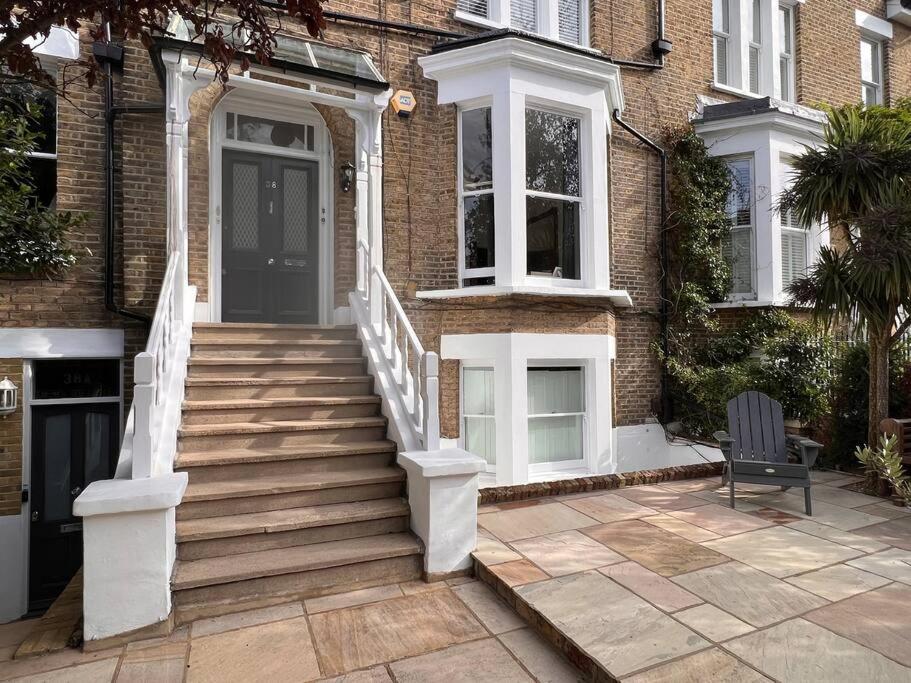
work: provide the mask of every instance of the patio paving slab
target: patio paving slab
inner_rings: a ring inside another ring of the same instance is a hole
[[[574,530],[513,542],[513,547],[553,577],[578,572],[625,561],[624,557],[611,550],[595,540]]]
[[[466,607],[450,590],[439,590],[408,596],[393,600],[317,614],[310,618],[319,659],[325,674],[334,675],[370,666],[378,663],[420,654],[454,644],[488,636],[487,632]]]
[[[861,551],[838,544],[782,526],[776,526],[746,533],[731,537],[704,543],[705,546],[776,577],[781,578],[813,570],[862,555]]]
[[[672,511],[668,514],[678,519],[711,531],[721,536],[727,536],[760,529],[771,526],[773,523],[767,520],[735,510],[715,504],[706,505],[702,505],[683,510]]]
[[[719,487],[721,484],[721,476],[715,476],[698,479],[694,479],[661,483],[663,488],[682,493],[691,493],[697,491],[702,491]]]
[[[306,617],[299,617],[221,633],[192,640],[187,671],[187,681],[247,682],[253,680],[276,680],[295,679],[300,681],[317,679],[321,675],[312,643]],[[253,654],[266,652],[269,656],[252,656]]]
[[[800,520],[787,524],[789,528],[828,540],[841,545],[857,549],[865,553],[871,553],[888,548],[888,546],[878,541],[861,536],[854,532],[842,531],[834,527],[809,520]]]
[[[476,559],[486,565],[491,565],[521,559],[520,555],[482,529],[479,529],[477,543],[477,547],[473,554]]]
[[[403,593],[396,584],[362,589],[305,600],[304,605],[308,614],[315,614],[321,612],[349,607],[401,597]]]
[[[893,580],[911,584],[911,551],[893,548],[847,562],[851,566],[880,575]]]
[[[378,666],[373,668],[349,673],[336,677],[325,679],[321,679],[320,683],[392,683],[392,680],[384,666]]]
[[[192,623],[193,637],[200,637],[284,619],[302,616],[304,612],[301,603],[289,603],[269,607],[228,614],[217,617],[202,619]]]
[[[688,540],[695,542],[699,542],[721,538],[718,534],[667,514],[660,514],[642,518],[643,521],[680,536]]]
[[[752,626],[710,604],[702,604],[697,606],[677,612],[675,618],[712,641],[719,642],[733,638],[755,630]]]
[[[856,508],[878,502],[879,499],[855,491],[839,488],[829,485],[811,487],[811,494],[814,504],[818,501],[849,508]],[[804,494],[803,489],[791,488],[786,493],[790,495],[797,496],[802,502]]]
[[[504,634],[498,639],[508,649],[535,678],[543,683],[576,683],[582,679],[581,672],[562,657],[538,635],[530,629],[522,629]]]
[[[839,564],[816,571],[788,578],[787,582],[834,602],[889,584],[889,579],[843,564]]]
[[[659,574],[668,577],[725,562],[728,558],[712,550],[639,520],[627,520],[585,529],[583,532],[605,545]]]
[[[727,612],[756,627],[763,627],[825,605],[827,601],[817,596],[797,588],[739,562],[730,562],[725,564],[674,577],[674,582]]]
[[[595,525],[597,521],[561,503],[550,503],[480,515],[478,519],[479,525],[491,532],[497,539],[507,542]]]
[[[655,668],[625,679],[623,683],[704,683],[708,681],[715,683],[759,683],[771,680],[716,647]]]
[[[80,665],[69,668],[34,674],[20,678],[15,679],[17,683],[99,683],[111,681],[119,661],[115,658]]]
[[[187,642],[173,643],[162,646],[134,650],[125,654],[116,677],[117,683],[144,683],[148,681],[153,681],[157,683],[181,683],[186,669]]]
[[[878,652],[907,666],[911,666],[911,634],[909,612],[911,604],[911,587],[899,584],[891,585],[857,595],[832,605],[808,613],[804,618]]]
[[[566,505],[602,523],[634,519],[656,514],[657,511],[621,496],[615,492],[572,499],[566,501]]]
[[[872,650],[803,619],[793,619],[768,629],[752,633],[728,642],[724,647],[767,675],[784,682],[837,682],[880,681],[892,683],[906,683],[911,680],[911,670]]]
[[[716,504],[726,508],[730,508],[729,490],[726,486],[722,488],[709,489],[689,494],[700,498],[706,502]],[[759,494],[746,491],[738,491],[735,493],[736,501],[735,509],[739,512],[747,513],[756,511],[762,507],[751,501]]]
[[[855,533],[895,547],[907,550],[911,550],[911,516],[906,516],[859,529]]]
[[[599,571],[663,610],[671,612],[702,603],[701,599],[673,583],[669,580],[649,570],[636,562],[628,561],[606,567],[602,567]]]
[[[845,472],[824,470],[810,470],[810,478],[813,483],[823,483],[840,479],[848,476]]]
[[[835,527],[844,531],[850,531],[887,520],[885,518],[860,512],[853,509],[831,504],[813,499],[813,516],[805,515],[803,498],[779,491],[775,493],[762,494],[751,500],[758,505],[782,510],[803,519],[807,519]]]
[[[759,507],[759,508],[748,513],[775,524],[785,524],[799,520],[800,518],[786,512],[772,508],[764,507]]]
[[[522,560],[490,566],[490,570],[507,584],[506,585],[512,587],[543,580],[550,577],[528,560],[522,558]]]
[[[886,502],[878,502],[872,504],[856,508],[857,511],[864,512],[870,514],[884,517],[888,519],[897,519],[905,517],[911,514],[911,508],[899,506]]]
[[[533,680],[516,662],[509,653],[497,640],[492,638],[454,646],[435,652],[392,663],[390,667],[396,680],[400,683],[420,683],[437,681],[451,683],[477,683],[477,681],[501,681],[505,683],[520,683],[529,682]]]
[[[621,677],[642,669],[708,647],[708,642],[633,593],[595,570],[519,587],[516,591],[520,597],[578,647],[614,676]]]
[[[527,626],[525,622],[485,584],[475,581],[454,587],[453,591],[469,608],[483,625],[494,634],[500,634]]]
[[[619,489],[616,494],[644,506],[659,511],[677,510],[702,505],[701,499],[690,495],[663,488],[659,486],[642,486],[623,489]]]

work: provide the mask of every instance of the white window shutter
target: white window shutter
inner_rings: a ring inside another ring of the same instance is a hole
[[[719,84],[729,85],[728,74],[728,38],[721,36],[715,36],[715,56],[716,64],[715,66],[716,80]]]
[[[457,0],[457,10],[476,16],[485,18],[489,18],[489,13],[488,0]]]
[[[749,49],[749,91],[758,95],[760,88],[760,52],[759,48],[751,46]]]
[[[559,0],[558,7],[559,37],[561,40],[575,44],[581,44],[582,40],[582,0]]]
[[[782,284],[784,289],[797,278],[805,274],[807,266],[807,234],[802,232],[783,230],[781,236]]]
[[[511,0],[510,5],[510,21],[511,27],[520,30],[530,32],[536,32],[537,28],[536,5],[536,0]]]

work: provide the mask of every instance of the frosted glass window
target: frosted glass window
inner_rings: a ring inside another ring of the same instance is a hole
[[[494,383],[494,369],[489,367],[465,367],[462,372],[463,434],[465,450],[482,458],[492,467],[496,464],[496,433]]]
[[[528,407],[528,462],[533,465],[542,465],[582,460],[584,456],[584,422],[585,414],[584,391],[584,374],[582,367],[529,368],[527,375]]]

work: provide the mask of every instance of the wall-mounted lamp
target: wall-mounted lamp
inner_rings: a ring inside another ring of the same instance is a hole
[[[0,383],[0,415],[8,415],[15,412],[17,405],[18,389],[14,383],[6,376]]]
[[[349,161],[342,164],[340,168],[340,172],[339,181],[342,192],[347,193],[350,191],[353,183],[355,172],[355,166]]]

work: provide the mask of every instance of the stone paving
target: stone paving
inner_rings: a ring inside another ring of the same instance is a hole
[[[578,670],[533,631],[489,587],[476,580],[463,578],[434,584],[416,582],[378,587],[202,620],[180,628],[167,638],[155,638],[93,653],[70,649],[35,657],[11,660],[16,649],[39,624],[35,619],[0,625],[0,679],[34,683],[183,682],[251,683],[258,681],[277,683],[321,680],[352,683],[376,683],[442,681],[449,683],[488,681],[573,683],[581,678]]]
[[[578,661],[611,678],[642,683],[693,681],[911,681],[911,511],[843,487],[860,480],[837,473],[814,472],[813,517],[803,514],[803,491],[757,486],[738,487],[736,510],[731,510],[719,477],[486,506],[479,510],[478,574],[551,639]]]

